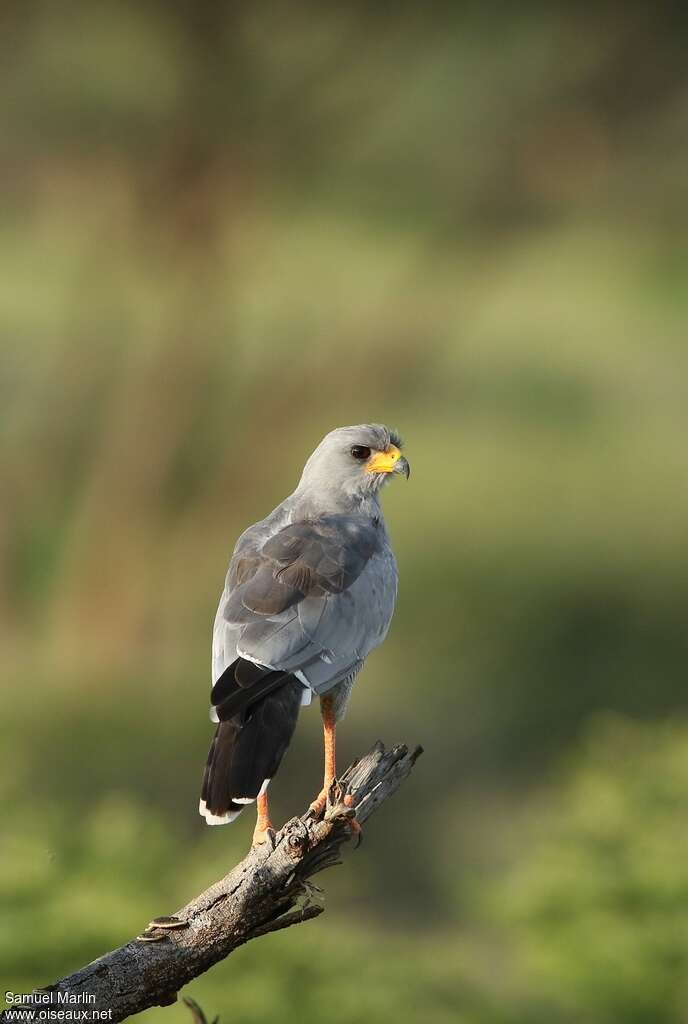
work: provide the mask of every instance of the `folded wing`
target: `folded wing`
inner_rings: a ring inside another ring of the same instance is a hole
[[[396,596],[396,566],[384,529],[365,517],[326,516],[285,525],[267,532],[263,523],[243,536],[231,561],[226,586],[216,618],[214,638],[214,677],[216,681],[238,657],[272,670],[292,673],[320,694],[359,668],[367,653],[385,638]]]

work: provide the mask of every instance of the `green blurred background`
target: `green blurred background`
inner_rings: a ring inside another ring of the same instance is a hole
[[[235,537],[293,488],[306,455],[332,426],[375,419],[402,430],[414,476],[384,494],[402,577],[398,609],[388,642],[368,663],[340,736],[343,764],[377,738],[425,745],[412,780],[369,826],[364,846],[324,881],[328,912],[315,922],[248,945],[186,990],[223,1023],[421,1021],[425,1024],[661,1024],[688,1020],[688,572],[688,346],[688,18],[684,5],[426,4],[197,3],[192,0],[48,4],[5,2],[1,16],[0,457],[2,464],[0,623],[2,658],[0,982],[15,991],[51,981],[127,939],[156,914],[171,912],[231,866],[248,846],[252,822],[210,831],[196,814],[199,782],[212,729],[207,718],[211,621]],[[320,782],[320,722],[316,710],[305,713],[272,795],[279,821],[301,811]],[[182,1004],[145,1014],[151,1024],[191,1021]]]

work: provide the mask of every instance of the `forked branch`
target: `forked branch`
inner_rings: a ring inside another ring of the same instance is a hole
[[[354,814],[360,823],[365,822],[409,774],[422,748],[410,752],[403,744],[388,751],[378,742],[371,751],[345,771],[330,793],[324,819],[315,822],[308,814],[289,820],[271,841],[253,849],[234,869],[170,917],[158,918],[140,936],[75,972],[35,993],[33,1007],[38,1021],[40,1009],[78,1007],[87,1012],[83,1021],[103,1019],[118,1021],[155,1005],[175,1003],[180,989],[247,941],[318,916],[324,909],[322,892],[309,881],[314,874],[339,862],[341,844],[351,836],[346,819]],[[10,1024],[12,1011],[5,1011],[0,1019]],[[344,802],[345,796],[353,797],[353,807]]]

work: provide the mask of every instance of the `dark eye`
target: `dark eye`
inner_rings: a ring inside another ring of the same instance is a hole
[[[365,460],[369,458],[371,454],[371,449],[366,446],[354,445],[351,449],[351,454],[355,459],[360,460]]]

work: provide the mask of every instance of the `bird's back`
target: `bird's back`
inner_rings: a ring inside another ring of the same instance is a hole
[[[244,532],[235,547],[215,620],[213,650],[213,681],[239,656],[272,668],[293,672],[316,693],[324,693],[358,668],[369,652],[385,638],[393,613],[397,588],[397,566],[380,510],[373,515],[339,514],[300,519],[298,508],[288,499],[267,517]]]

